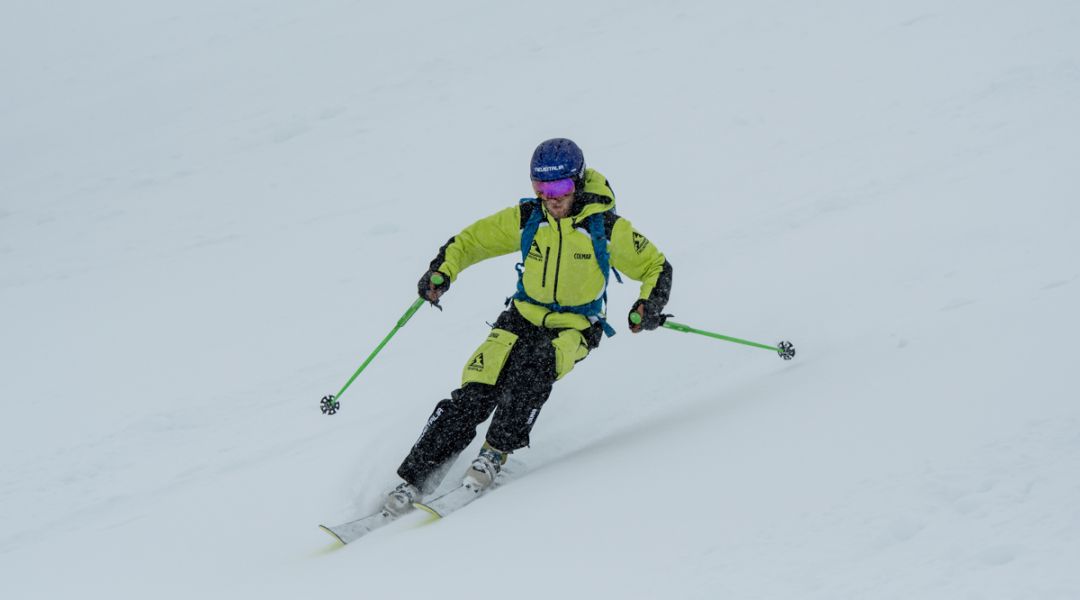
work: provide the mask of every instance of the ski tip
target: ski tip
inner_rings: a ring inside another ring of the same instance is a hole
[[[319,528],[334,538],[338,542],[342,545],[346,545],[346,542],[337,534],[333,530],[326,526],[320,524]]]
[[[422,503],[414,502],[413,505],[414,507],[423,511],[431,515],[437,519],[441,519],[444,515],[439,514],[436,510]]]

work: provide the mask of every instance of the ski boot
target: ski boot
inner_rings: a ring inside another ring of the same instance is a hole
[[[413,510],[413,502],[419,501],[422,495],[419,489],[415,486],[407,482],[403,482],[388,494],[388,497],[382,508],[383,513],[389,516],[398,517]]]
[[[463,481],[464,486],[474,491],[479,492],[491,486],[510,453],[497,450],[485,442],[478,456],[470,466]]]

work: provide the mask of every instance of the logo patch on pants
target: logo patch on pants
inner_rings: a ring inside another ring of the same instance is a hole
[[[462,385],[473,383],[481,383],[491,385],[495,385],[506,363],[511,350],[517,339],[516,335],[508,331],[500,329],[493,329],[488,336],[487,340],[475,351],[464,367],[462,373]]]
[[[479,352],[473,360],[467,368],[474,371],[483,371],[484,367],[484,354]]]

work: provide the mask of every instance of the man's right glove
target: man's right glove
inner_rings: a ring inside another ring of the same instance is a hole
[[[428,270],[420,279],[418,283],[418,293],[420,297],[439,307],[438,300],[450,287],[450,278],[441,272],[433,270]]]
[[[666,322],[667,318],[674,315],[662,314],[662,308],[658,307],[652,302],[646,299],[639,299],[631,308],[628,317],[628,322],[630,330],[635,333],[645,330],[654,330],[661,326]],[[636,313],[640,318],[639,323],[634,323],[635,319],[631,316]]]

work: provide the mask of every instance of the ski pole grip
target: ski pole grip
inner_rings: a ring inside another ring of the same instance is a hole
[[[640,314],[636,312],[632,312],[629,317],[630,321],[634,324],[637,325],[642,322],[642,318]]]
[[[437,286],[442,285],[445,281],[443,277],[440,273],[434,273],[431,278],[432,283]]]

